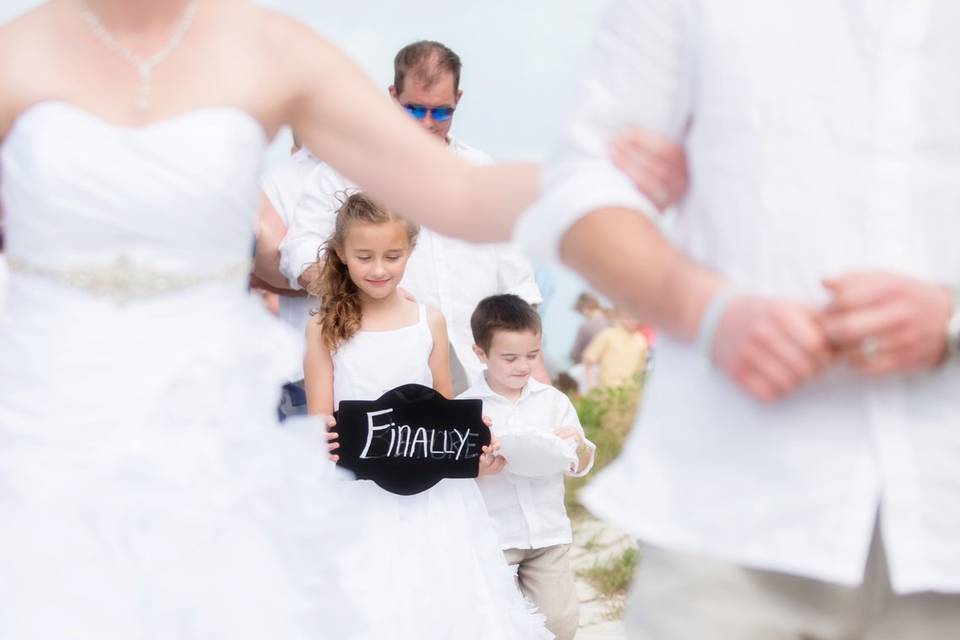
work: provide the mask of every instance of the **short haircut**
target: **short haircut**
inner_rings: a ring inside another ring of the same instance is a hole
[[[403,91],[408,74],[412,72],[417,81],[429,87],[433,86],[440,78],[442,73],[447,72],[453,74],[454,91],[459,93],[459,88],[462,64],[459,56],[448,47],[436,41],[423,40],[407,45],[396,54],[394,62],[394,85],[398,94]]]
[[[574,309],[581,312],[591,310],[599,309],[600,305],[598,299],[591,292],[583,292],[578,297],[574,305]]]
[[[471,327],[475,344],[485,353],[489,352],[495,333],[499,331],[507,331],[520,332],[528,331],[538,334],[542,333],[542,325],[540,317],[535,309],[528,303],[518,296],[511,294],[501,294],[488,297],[482,300],[474,311],[471,317]]]

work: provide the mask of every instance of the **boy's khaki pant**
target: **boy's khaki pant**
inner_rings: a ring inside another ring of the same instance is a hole
[[[878,534],[873,541],[863,585],[851,588],[775,572],[754,570],[707,558],[650,547],[644,549],[635,577],[625,619],[628,639],[635,640],[949,640],[960,638],[960,594],[923,593],[899,596],[892,592],[882,546]]]
[[[518,566],[517,578],[519,587],[524,596],[537,606],[538,612],[546,617],[546,627],[556,636],[556,640],[573,640],[579,626],[579,603],[569,559],[570,545],[565,544],[537,549],[505,549],[504,554],[508,564]]]

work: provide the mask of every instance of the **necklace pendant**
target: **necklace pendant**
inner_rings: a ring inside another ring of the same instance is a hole
[[[141,89],[137,98],[135,102],[135,107],[138,112],[143,112],[147,111],[150,105],[150,100],[148,95],[145,90]]]
[[[149,108],[150,100],[150,90],[152,71],[152,66],[143,62],[143,64],[138,65],[139,85],[137,98],[135,104],[137,111],[143,112]]]
[[[139,79],[139,83],[135,107],[141,113],[150,107],[152,74],[155,67],[169,57],[171,53],[180,47],[200,5],[200,0],[191,0],[184,9],[173,34],[164,46],[150,57],[145,59],[117,41],[110,33],[89,6],[86,0],[79,0],[82,18],[89,26],[94,36],[109,49],[135,68]]]

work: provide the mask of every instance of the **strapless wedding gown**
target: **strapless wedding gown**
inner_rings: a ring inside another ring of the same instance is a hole
[[[277,427],[274,407],[297,341],[245,291],[257,208],[257,180],[266,138],[257,120],[233,108],[207,108],[142,128],[119,128],[65,103],[43,102],[21,114],[4,140],[0,155],[9,281],[6,312],[0,315],[0,637],[7,639],[335,639],[363,636],[363,618],[340,594],[333,556],[356,535],[335,505],[321,427],[311,422]]]
[[[6,257],[0,252],[0,317],[2,317],[6,304],[6,299],[7,281],[8,277],[7,272]]]

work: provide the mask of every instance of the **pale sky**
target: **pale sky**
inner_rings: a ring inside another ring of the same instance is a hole
[[[459,53],[464,63],[462,86],[465,94],[455,120],[453,134],[498,159],[541,159],[549,150],[560,127],[571,97],[571,90],[583,52],[587,48],[604,0],[448,0],[444,2],[411,2],[407,0],[259,0],[264,4],[284,11],[310,24],[351,54],[385,92],[392,79],[392,59],[399,47],[418,39],[440,40]],[[583,285],[566,273],[555,271],[556,292],[548,304],[546,317],[547,347],[554,358],[563,361],[578,320],[569,308]],[[38,0],[0,0],[0,24],[42,3]],[[280,138],[270,156],[278,157],[288,142]]]

